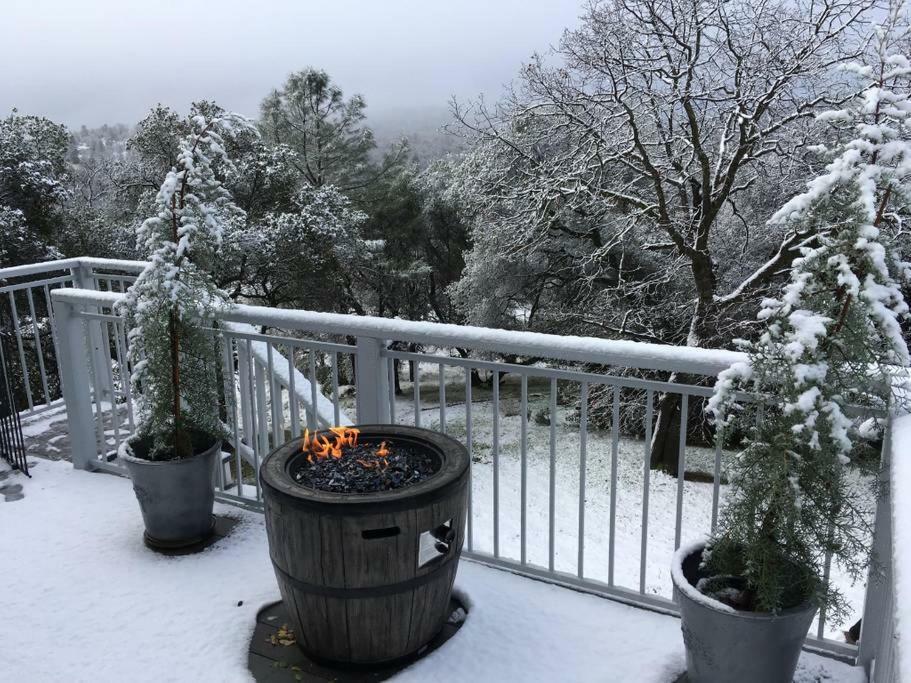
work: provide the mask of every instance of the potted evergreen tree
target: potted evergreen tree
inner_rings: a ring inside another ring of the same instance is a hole
[[[144,221],[137,231],[137,243],[147,252],[149,261],[118,308],[128,321],[133,386],[140,417],[136,431],[121,447],[120,457],[125,461],[144,518],[146,543],[154,547],[183,547],[203,541],[213,530],[214,470],[225,432],[219,415],[218,338],[205,324],[226,302],[226,295],[216,287],[211,275],[226,227],[244,216],[218,178],[232,169],[225,148],[225,136],[247,124],[207,103],[195,106],[187,122],[188,134],[181,138],[176,166],[169,171],[155,199],[156,215]]]
[[[891,26],[878,32],[878,62],[874,67],[855,65],[850,70],[867,82],[860,95],[840,110],[819,117],[836,128],[838,143],[824,174],[808,184],[808,190],[789,201],[771,218],[808,237],[800,257],[795,260],[782,297],[763,301],[759,319],[764,328],[757,341],[742,343],[749,359],[720,373],[709,408],[720,431],[743,439],[718,527],[706,543],[681,548],[675,556],[672,576],[681,610],[689,681],[791,682],[804,639],[818,609],[835,620],[845,616],[845,598],[828,582],[825,567],[827,555],[858,579],[869,562],[870,494],[859,489],[871,483],[857,474],[883,423],[897,369],[908,367],[909,353],[899,324],[909,316],[900,285],[907,282],[911,267],[902,261],[890,239],[908,206],[911,159],[911,100],[907,97],[911,62],[891,50],[905,32],[896,32],[897,14]]]

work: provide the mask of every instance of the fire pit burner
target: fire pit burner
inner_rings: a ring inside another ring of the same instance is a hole
[[[294,480],[301,485],[325,491],[363,493],[393,490],[421,482],[434,474],[440,468],[440,460],[432,450],[415,443],[400,442],[393,438],[360,437],[360,432],[357,428],[335,427],[326,432],[310,434],[308,429],[301,440],[301,452],[307,456],[300,459],[290,473]]]

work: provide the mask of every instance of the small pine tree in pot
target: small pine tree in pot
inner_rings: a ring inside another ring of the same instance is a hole
[[[689,681],[791,681],[804,640],[818,608],[829,618],[845,617],[844,597],[828,583],[827,556],[858,579],[870,561],[871,494],[860,490],[872,480],[861,475],[865,449],[872,448],[889,407],[895,375],[909,366],[909,353],[899,324],[909,316],[901,288],[911,271],[888,238],[911,200],[907,171],[911,162],[911,99],[907,96],[911,62],[890,50],[896,42],[897,14],[889,28],[879,31],[878,65],[850,67],[866,83],[861,95],[841,110],[820,116],[852,137],[835,148],[825,174],[810,183],[807,191],[786,203],[771,220],[783,222],[808,238],[781,298],[764,300],[759,317],[764,327],[757,341],[742,344],[749,359],[720,373],[709,407],[720,431],[747,435],[733,467],[730,487],[718,527],[707,543],[679,549],[671,572],[681,608]]]
[[[206,324],[226,302],[226,295],[217,288],[211,276],[226,228],[244,217],[219,179],[232,168],[225,150],[227,137],[248,124],[235,115],[226,114],[209,103],[195,105],[187,122],[189,133],[181,139],[176,166],[169,171],[155,199],[156,215],[144,221],[137,231],[138,244],[148,253],[149,262],[127,293],[118,310],[128,321],[133,390],[141,416],[135,434],[122,445],[120,455],[127,465],[144,518],[146,543],[153,546],[174,548],[195,544],[205,539],[213,529],[214,467],[225,433],[219,414],[218,337]]]

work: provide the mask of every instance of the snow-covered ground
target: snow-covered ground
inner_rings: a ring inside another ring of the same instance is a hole
[[[131,486],[124,478],[76,471],[66,462],[37,461],[31,480],[15,476],[25,486],[25,499],[0,505],[0,529],[2,534],[0,612],[0,681],[17,682],[250,681],[246,666],[248,644],[258,608],[279,597],[269,561],[262,515],[222,505],[217,511],[241,519],[232,534],[201,554],[167,559],[147,550],[141,541],[142,522]],[[465,562],[461,564],[456,586],[471,607],[463,630],[436,652],[396,677],[401,681],[551,681],[673,682],[685,667],[678,620]],[[804,653],[796,680],[802,682],[863,682],[860,670]]]
[[[618,452],[614,584],[638,592],[640,583],[645,443],[641,440],[620,437]],[[499,554],[515,561],[521,558],[521,425],[518,376],[509,376],[500,389],[499,432]],[[610,531],[611,433],[589,428],[586,459],[584,577],[608,581]],[[571,407],[558,405],[555,493],[555,570],[577,573],[578,544],[580,428],[570,420]],[[494,513],[493,410],[490,392],[475,388],[472,404],[473,550],[493,554]],[[650,471],[648,491],[648,532],[645,592],[671,598],[670,566],[674,551],[678,479],[658,471]],[[527,561],[542,567],[549,566],[549,514],[550,425],[527,420]],[[713,484],[684,481],[681,543],[700,539],[711,531]],[[446,432],[460,440],[466,439],[463,369],[446,367]],[[826,624],[826,636],[843,642],[843,633],[862,616],[865,588],[864,582],[854,583],[837,565],[832,568],[832,581],[843,591],[852,607],[852,617],[844,624]],[[439,430],[438,365],[427,363],[421,365],[421,426]],[[686,470],[713,473],[715,449],[687,446]],[[532,416],[549,408],[549,380],[529,381],[528,408]],[[414,425],[413,386],[403,378],[403,394],[396,399],[396,422]],[[735,453],[722,452],[722,475]],[[349,415],[354,415],[353,405],[348,404]]]

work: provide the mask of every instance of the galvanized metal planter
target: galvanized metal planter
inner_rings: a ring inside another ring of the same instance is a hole
[[[699,569],[704,546],[698,546],[682,559],[682,573],[672,572],[675,597],[680,606],[683,636],[686,649],[687,683],[790,683],[793,679],[801,649],[817,610],[816,606],[810,603],[775,614],[727,610],[719,602],[717,607],[709,598],[698,600],[692,594],[696,583],[701,576]],[[681,579],[688,582],[689,586],[680,586]]]
[[[126,463],[145,524],[145,542],[153,548],[174,549],[195,545],[207,539],[212,533],[214,526],[213,510],[214,500],[213,477],[217,455],[221,449],[221,443],[217,440],[210,448],[190,458],[166,461],[151,461],[135,457],[122,451],[120,457]]]

